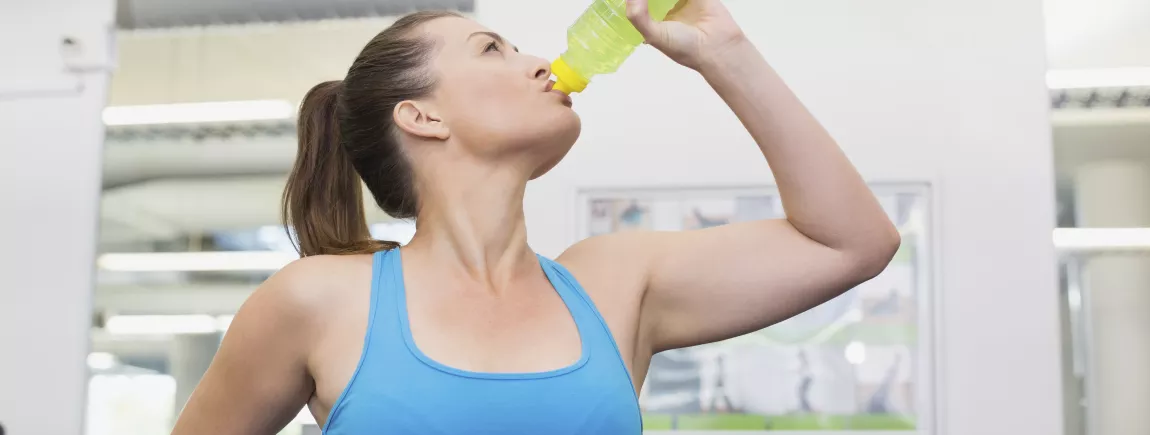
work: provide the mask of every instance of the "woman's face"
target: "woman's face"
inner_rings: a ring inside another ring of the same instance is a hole
[[[527,158],[531,165],[532,178],[542,175],[561,160],[577,139],[581,127],[579,118],[572,109],[569,97],[552,89],[550,63],[542,58],[519,53],[514,45],[470,19],[449,17],[428,22],[423,26],[427,36],[435,39],[439,48],[431,64],[432,71],[437,75],[438,83],[431,100],[450,132],[451,137],[469,153],[486,159]]]

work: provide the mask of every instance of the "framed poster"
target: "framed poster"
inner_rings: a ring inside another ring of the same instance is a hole
[[[933,425],[934,397],[933,283],[930,272],[932,248],[930,244],[931,206],[928,184],[872,184],[872,189],[902,235],[902,245],[889,267],[877,277],[828,302],[769,328],[719,343],[662,352],[653,358],[640,398],[646,430],[697,431],[735,430],[930,433]],[[581,191],[578,197],[578,234],[582,238],[614,232],[644,230],[674,231],[691,230],[750,220],[786,218],[777,190],[770,187],[752,188],[604,189]]]

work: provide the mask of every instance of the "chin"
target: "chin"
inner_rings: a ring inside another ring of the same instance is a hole
[[[532,174],[531,179],[535,179],[547,173],[561,161],[573,147],[581,132],[581,120],[573,111],[569,111],[565,119],[549,124],[557,127],[551,131],[546,140],[541,141],[538,145],[541,150],[541,163],[536,171]]]
[[[570,148],[578,138],[581,132],[581,119],[575,111],[567,109],[561,119],[555,123],[557,130],[555,136],[557,141],[564,142],[568,144],[566,148]]]

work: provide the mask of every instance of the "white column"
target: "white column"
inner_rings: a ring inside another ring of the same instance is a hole
[[[178,335],[174,338],[169,356],[170,371],[176,382],[176,391],[175,404],[177,414],[182,410],[191,394],[207,370],[218,349],[221,337],[219,333],[209,334],[184,334]]]
[[[1099,255],[1086,260],[1083,276],[1088,312],[1089,361],[1090,369],[1087,380],[1089,401],[1089,425],[1092,435],[1121,435],[1150,432],[1150,412],[1146,412],[1146,404],[1150,403],[1150,285],[1150,257],[1135,255]],[[1150,227],[1150,166],[1135,161],[1116,161],[1091,163],[1076,173],[1076,194],[1078,227]]]
[[[107,0],[0,1],[0,239],[4,245],[0,252],[0,423],[9,435],[55,434],[74,435],[81,434],[88,373],[85,361],[89,342],[102,146],[104,130],[100,115],[105,103],[111,60],[115,1]]]

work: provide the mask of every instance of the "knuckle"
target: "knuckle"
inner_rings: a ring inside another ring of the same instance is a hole
[[[644,11],[642,6],[641,1],[633,0],[628,0],[625,10],[626,17],[632,20],[637,20],[643,15]]]

